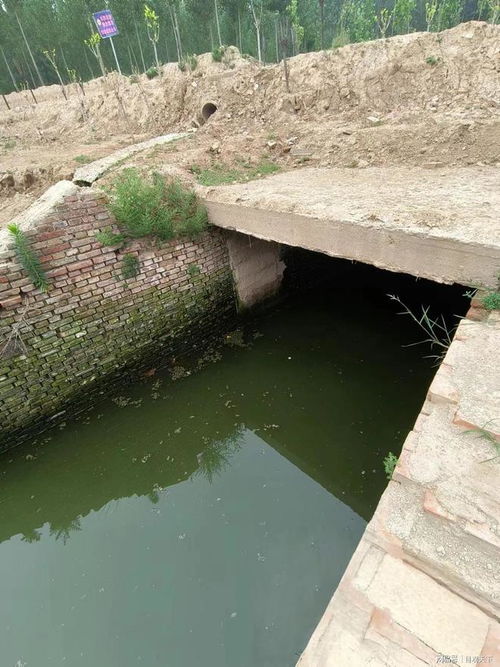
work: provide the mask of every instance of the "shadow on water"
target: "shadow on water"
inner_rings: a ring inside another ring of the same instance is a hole
[[[406,277],[297,252],[287,258],[286,299],[280,306],[246,323],[241,331],[229,335],[220,359],[193,373],[174,381],[162,370],[69,423],[0,458],[0,584],[11,593],[0,604],[0,641],[11,664],[28,658],[41,667],[56,664],[68,653],[71,665],[168,665],[187,667],[201,663],[218,667],[283,666],[293,664],[338,581],[386,484],[381,461],[390,450],[398,452],[416,417],[435,369],[418,348],[402,347],[419,339],[420,334],[385,295],[394,291],[413,307],[428,303],[451,319],[467,309],[462,288],[445,288]],[[67,629],[42,640],[60,621]],[[38,630],[24,635],[25,616]],[[86,608],[90,589],[103,592]],[[207,620],[203,607],[211,607],[212,617]],[[52,599],[50,613],[45,607],[47,595]],[[108,634],[101,636],[100,622]]]

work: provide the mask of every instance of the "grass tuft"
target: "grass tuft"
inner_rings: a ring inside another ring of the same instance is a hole
[[[215,165],[210,168],[203,168],[196,165],[191,166],[190,171],[195,174],[199,183],[206,186],[217,186],[230,183],[250,181],[275,173],[280,170],[280,166],[267,160],[262,160],[258,165],[252,165],[248,163],[243,163],[238,167],[232,167],[222,164]]]
[[[154,173],[151,181],[144,180],[136,169],[130,168],[123,171],[116,179],[110,192],[109,210],[115,217],[125,239],[141,238],[150,236],[162,241],[180,237],[194,237],[205,230],[208,224],[208,216],[205,208],[200,205],[194,192],[185,188],[177,180],[167,184],[160,174]]]
[[[14,240],[16,254],[21,264],[34,286],[43,292],[47,291],[49,283],[40,261],[38,257],[31,248],[29,242],[24,233],[17,224],[9,224],[8,230]]]

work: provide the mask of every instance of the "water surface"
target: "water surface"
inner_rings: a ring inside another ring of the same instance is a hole
[[[381,461],[389,450],[398,452],[421,404],[433,370],[418,350],[401,348],[415,334],[409,323],[389,319],[388,310],[369,297],[341,302],[327,290],[316,298],[299,296],[250,324],[244,334],[230,334],[220,359],[174,382],[162,370],[106,400],[87,414],[0,458],[0,649],[2,666],[147,667],[285,667],[294,665],[334,591],[386,484]]]

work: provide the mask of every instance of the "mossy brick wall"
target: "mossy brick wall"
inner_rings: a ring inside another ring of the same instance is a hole
[[[13,244],[4,233],[0,245],[0,451],[46,423],[104,380],[119,376],[122,369],[160,362],[159,357],[188,351],[222,329],[235,312],[235,298],[225,239],[219,230],[211,228],[194,240],[181,240],[155,247],[146,241],[136,242],[124,250],[102,246],[95,238],[96,232],[107,227],[116,230],[101,193],[88,189],[81,189],[63,199],[39,220],[21,226],[41,259],[50,281],[49,289],[45,294],[35,289],[17,261]],[[139,259],[139,275],[125,281],[121,274],[121,258],[124,253],[134,253]]]

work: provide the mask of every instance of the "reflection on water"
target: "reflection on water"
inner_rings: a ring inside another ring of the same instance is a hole
[[[421,361],[418,352],[400,348],[409,338],[407,329],[387,327],[385,311],[368,300],[362,310],[345,303],[342,312],[329,299],[293,301],[251,326],[241,347],[241,336],[230,338],[239,344],[225,350],[220,361],[175,382],[160,374],[131,388],[87,414],[0,459],[0,636],[2,666],[127,667],[137,665],[180,667],[283,667],[294,664],[334,590],[385,485],[381,462],[386,452],[399,448],[422,400],[432,369]]]

